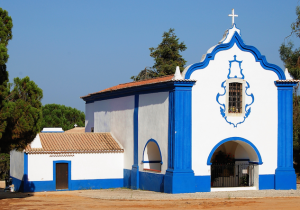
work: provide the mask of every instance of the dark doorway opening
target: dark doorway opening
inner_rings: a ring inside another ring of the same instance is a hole
[[[248,163],[241,164],[231,163],[225,163],[221,164],[213,163],[211,166],[211,187],[239,187],[254,186],[254,164]]]
[[[68,163],[56,163],[56,189],[68,189]]]

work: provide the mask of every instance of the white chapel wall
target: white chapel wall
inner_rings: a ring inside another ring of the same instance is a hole
[[[10,153],[10,176],[11,176],[20,180],[24,179],[23,178],[24,172],[24,152],[16,151],[17,150],[12,150]]]
[[[53,180],[53,161],[65,160],[66,161],[71,161],[71,180],[76,180],[99,179],[112,179],[123,178],[123,161],[123,153],[96,153],[92,154],[74,154],[74,156],[68,157],[54,157],[50,154],[28,154],[28,177],[29,181],[49,181]]]
[[[87,103],[89,104],[85,104],[85,132],[91,132],[91,128],[94,127],[94,103]]]
[[[125,169],[131,169],[133,164],[133,124],[134,104],[134,100],[135,100],[134,96],[130,96],[126,97],[122,97],[118,98],[99,101],[94,102],[94,132],[110,132],[123,147],[124,149],[124,165]]]
[[[149,139],[155,139],[159,145],[162,154],[162,158],[163,164],[161,167],[161,173],[164,174],[167,168],[168,146],[168,120],[169,92],[161,92],[159,93],[143,94],[139,95],[139,101],[138,134],[138,141],[139,139],[138,148],[138,159],[139,163],[140,171],[142,171],[144,166],[141,162],[143,159],[143,151],[146,144]]]
[[[195,175],[210,175],[210,166],[207,165],[207,160],[211,151],[216,144],[225,139],[231,137],[241,137],[250,141],[256,146],[260,153],[262,158],[263,164],[259,166],[259,174],[274,174],[277,166],[277,121],[278,117],[277,108],[277,88],[273,82],[279,78],[274,72],[268,70],[264,70],[251,53],[243,52],[235,44],[231,49],[217,53],[214,60],[210,61],[209,65],[204,69],[195,71],[192,75],[190,79],[198,80],[192,89],[192,165]],[[220,106],[215,99],[218,93],[222,94],[225,90],[221,87],[221,83],[227,79],[229,65],[229,61],[234,59],[233,55],[237,55],[236,59],[242,62],[241,67],[245,76],[245,80],[251,85],[247,92],[249,94],[253,93],[254,97],[254,102],[251,106],[251,113],[244,123],[240,124],[235,128],[231,125],[227,123],[220,113]]]

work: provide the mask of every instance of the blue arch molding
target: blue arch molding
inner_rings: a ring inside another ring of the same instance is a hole
[[[250,145],[255,151],[258,157],[258,162],[257,164],[261,165],[263,163],[262,160],[261,156],[258,150],[253,143],[250,142],[250,141],[240,137],[229,137],[231,138],[227,138],[221,141],[216,145],[214,147],[210,153],[208,158],[207,161],[207,165],[211,165],[212,163],[210,162],[212,157],[212,156],[217,148],[221,145],[229,141],[242,141]]]
[[[212,52],[206,55],[206,57],[204,61],[199,63],[196,63],[190,66],[185,75],[185,79],[190,79],[192,73],[197,70],[205,68],[209,64],[210,60],[214,60],[215,55],[219,52],[222,51],[227,50],[233,47],[234,44],[236,44],[240,50],[248,52],[252,54],[255,58],[256,62],[260,62],[261,66],[266,70],[268,70],[272,71],[277,74],[279,80],[287,80],[283,71],[279,66],[272,64],[268,63],[265,56],[261,55],[257,48],[253,47],[254,46],[245,45],[242,39],[237,32],[235,32],[230,42],[225,44],[220,44],[215,47]]]
[[[149,139],[145,145],[143,152],[143,158],[142,162],[145,163],[155,163],[153,162],[158,163],[159,163],[163,164],[161,152],[160,148],[156,140],[152,139]],[[146,148],[149,142],[150,143],[151,142],[154,142],[157,146],[159,150],[161,161],[157,162],[158,161],[144,161],[144,153]]]

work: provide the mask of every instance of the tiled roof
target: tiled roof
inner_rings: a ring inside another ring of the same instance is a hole
[[[25,149],[25,153],[45,153],[49,154],[64,153],[104,153],[111,152],[120,153],[125,152],[118,143],[113,138],[110,133],[39,133],[40,140],[41,142],[42,148],[32,148],[29,144]]]
[[[85,133],[85,127],[75,127],[75,128],[65,131],[65,133]]]
[[[158,83],[170,81],[173,79],[174,75],[169,75],[167,76],[159,77],[151,79],[144,80],[127,83],[121,84],[105,89],[101,91],[89,94],[85,96],[80,97],[83,98],[93,95],[106,92],[113,91],[121,89],[133,87],[146,85]]]
[[[275,82],[284,83],[296,83],[300,82],[300,80],[278,80]]]

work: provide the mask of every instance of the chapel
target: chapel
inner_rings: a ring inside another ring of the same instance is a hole
[[[241,36],[241,32],[234,22],[236,15],[232,9],[232,27],[226,31],[221,40],[204,54],[199,62],[189,65],[181,73],[178,67],[174,75],[121,84],[81,97],[85,103],[86,124],[81,133],[46,130],[38,135],[34,141],[22,152],[13,151],[11,155],[12,159],[11,175],[16,186],[25,191],[34,191],[92,189],[123,187],[169,193],[183,193],[206,192],[224,190],[261,190],[270,189],[283,190],[296,189],[296,176],[293,164],[293,89],[299,82],[292,79],[288,72],[273,64],[269,63],[256,47],[245,44]],[[66,175],[63,182],[59,173]]]

